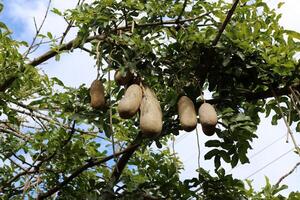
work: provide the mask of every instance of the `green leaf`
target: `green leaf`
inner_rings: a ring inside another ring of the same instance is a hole
[[[279,9],[286,3],[284,2],[279,2],[277,6],[278,10]]]
[[[62,16],[62,14],[57,8],[53,8],[51,11],[56,14],[60,16]]]
[[[271,124],[273,125],[277,125],[278,124],[277,120],[278,122],[278,115],[275,114],[272,118]]]
[[[232,169],[233,168],[237,165],[239,160],[239,156],[236,154],[235,153],[232,157],[231,162]]]
[[[52,77],[51,79],[57,84],[63,87],[64,87],[64,83],[56,77]]]
[[[220,156],[218,155],[216,155],[214,159],[215,169],[216,171],[221,165]]]
[[[53,39],[53,36],[51,32],[47,32],[47,35],[49,39]]]
[[[220,158],[221,156],[222,158],[225,162],[230,163],[231,161],[229,154],[225,151],[221,150],[222,151],[219,151]]]
[[[205,154],[204,158],[206,159],[204,160],[208,160],[215,156],[219,153],[219,150],[218,149],[214,149]]]
[[[300,132],[300,122],[298,122],[296,127],[296,131],[299,132]]]
[[[300,40],[300,33],[297,32],[292,30],[284,30],[284,34],[285,33],[291,37],[295,38],[296,39]]]
[[[248,158],[247,158],[246,154],[242,153],[239,153],[238,156],[239,156],[239,160],[240,160],[242,164],[249,163],[250,163]]]
[[[217,147],[221,146],[221,142],[218,140],[210,140],[206,142],[205,145],[207,147]]]

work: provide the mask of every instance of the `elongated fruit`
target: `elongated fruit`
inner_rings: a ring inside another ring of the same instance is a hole
[[[215,127],[217,123],[218,117],[217,119],[217,114],[214,108],[211,104],[207,103],[204,103],[200,106],[199,111],[199,120],[202,126],[202,129],[204,133],[208,136],[209,136],[213,135],[215,131]]]
[[[153,137],[157,136],[161,133],[162,129],[162,113],[159,101],[158,101],[156,96],[153,91],[149,88],[145,87],[144,93],[140,108],[141,113],[140,114],[140,127],[142,132],[145,137]]]
[[[91,85],[90,90],[91,101],[90,103],[91,107],[96,108],[103,108],[105,105],[105,100],[104,87],[101,81],[99,80],[94,80]]]
[[[142,99],[142,90],[140,86],[136,84],[131,84],[127,89],[123,97],[120,101],[117,109],[121,118],[127,119],[130,118],[136,114],[140,106]]]
[[[125,71],[123,75],[120,70],[116,70],[114,77],[115,80],[118,85],[125,85],[129,83],[133,78],[133,74],[129,71]]]
[[[182,129],[189,132],[195,129],[197,125],[197,117],[194,105],[191,99],[186,96],[181,96],[177,104],[180,122]]]

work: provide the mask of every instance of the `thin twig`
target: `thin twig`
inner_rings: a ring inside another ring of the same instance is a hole
[[[112,112],[111,97],[112,93],[111,95],[111,82],[110,73],[111,69],[109,69],[108,74],[108,84],[109,100],[109,122],[111,134],[112,146],[113,154],[115,154],[115,141],[113,127],[112,116]],[[114,159],[117,163],[117,159],[115,158]]]
[[[71,29],[73,25],[74,21],[74,20],[69,21],[71,22],[67,22],[68,24],[67,28],[65,30],[62,35],[61,39],[59,43],[59,45],[62,45],[65,38]],[[77,5],[76,3],[76,7],[79,6],[79,5],[84,3],[84,0],[81,2],[81,0],[78,0]]]
[[[281,107],[277,96],[274,90],[272,89],[273,94],[275,99],[281,115],[283,119],[289,134],[291,138],[295,148],[299,156],[300,156],[300,150],[297,144],[296,140],[290,127],[287,120]]]
[[[41,160],[40,161],[40,162],[36,164],[37,161],[44,150],[42,150],[40,154],[37,157],[31,166],[31,167],[28,168],[13,177],[5,183],[1,184],[4,186],[0,187],[0,191],[1,193],[4,189],[5,188],[10,186],[13,182],[17,181],[19,177],[30,174],[33,174],[39,172],[39,168],[43,165],[42,164],[52,159],[58,152],[59,151],[63,150],[64,148],[69,142],[72,138],[73,135],[75,131],[75,124],[76,124],[75,120],[74,120],[69,136],[63,143],[60,148],[57,149],[57,150],[47,157]]]
[[[36,120],[38,119],[41,120],[41,119],[47,121],[48,123],[52,123],[65,128],[68,129],[72,129],[70,126],[63,124],[57,120],[55,120],[42,113],[37,111],[32,108],[27,107],[27,109],[25,104],[24,106],[26,107],[22,107],[25,108],[28,110],[30,110],[30,112],[24,110],[20,110],[15,108],[9,108],[19,113],[24,114],[29,116],[38,123]],[[99,132],[87,132],[83,130],[76,128],[75,127],[76,132],[79,132],[80,134],[84,134],[96,137],[103,139],[107,139],[105,138],[97,135],[95,134]],[[39,124],[41,127],[46,126],[39,123]]]
[[[17,159],[23,163],[21,164],[25,164],[29,166],[33,167],[33,165],[27,162],[25,161],[27,160],[23,160],[18,157],[13,151],[12,154],[16,159]]]
[[[199,170],[201,166],[200,165],[200,160],[201,156],[200,151],[200,142],[199,135],[197,127],[196,128],[196,133],[197,141],[198,155],[197,159],[198,163],[198,168]]]
[[[31,140],[29,139],[33,139],[29,137],[24,134],[21,134],[17,132],[10,130],[9,130],[5,128],[0,126],[0,131],[4,132],[5,133],[10,134],[16,137],[25,141],[25,142]]]
[[[183,4],[182,10],[181,11],[179,15],[178,16],[177,21],[176,19],[177,23],[180,21],[183,14],[187,5],[187,0],[185,0]]]
[[[221,28],[220,28],[216,37],[212,43],[213,46],[215,46],[218,42],[220,38],[228,23],[229,23],[232,16],[239,2],[239,0],[235,0],[235,1],[232,6],[227,15],[223,23],[222,24]]]
[[[36,58],[32,61],[28,63],[29,65],[36,66],[42,63],[58,54],[58,52],[64,51],[65,50],[69,50],[72,48],[77,48],[80,46],[73,46],[74,44],[77,40],[77,38],[74,39],[63,45],[62,44],[58,51],[51,50]],[[161,22],[157,22],[142,24],[135,24],[135,28],[140,28],[157,26],[168,25],[177,24],[176,21],[177,20],[168,20]],[[87,38],[85,42],[87,43],[92,41],[95,40],[103,40],[107,37],[106,36],[105,34],[101,34],[99,35],[91,36]],[[204,17],[208,15],[208,13],[203,14],[203,15],[195,17],[182,20],[179,21],[179,23],[189,22],[190,21],[194,21],[198,19],[202,19]],[[117,30],[112,30],[112,32],[119,30],[131,30],[131,25],[127,25],[129,26],[118,27]]]
[[[8,159],[14,164],[18,167],[23,170],[26,170],[23,166],[12,159],[13,158],[7,157],[7,159]]]
[[[289,88],[291,92],[290,98],[291,98],[293,104],[295,109],[297,112],[300,118],[300,111],[298,107],[297,108],[297,104],[300,105],[300,101],[297,95],[293,89],[294,88],[290,87]]]
[[[111,155],[101,159],[91,159],[90,161],[76,169],[75,171],[62,182],[58,184],[54,187],[46,192],[38,195],[37,200],[45,199],[58,191],[64,186],[66,185],[83,172],[88,169],[94,166],[96,166],[106,162],[114,158],[115,157],[119,156],[128,152],[130,152],[134,149],[136,149],[138,145],[137,144],[135,145],[131,145],[124,150]]]
[[[280,183],[286,178],[293,173],[300,164],[300,162],[298,162],[290,171],[279,179],[275,185],[278,186],[279,186]]]
[[[24,54],[23,57],[26,58],[30,52],[33,47],[38,36],[43,26],[48,15],[51,3],[52,0],[49,0],[48,3],[46,11],[41,24],[38,29],[35,21],[35,20],[34,18],[34,22],[36,29],[36,33],[34,38],[33,39],[31,44],[27,50]]]
[[[121,175],[123,170],[131,157],[136,150],[137,150],[140,145],[142,141],[142,135],[140,131],[138,135],[136,138],[132,143],[133,144],[129,145],[134,147],[132,148],[124,154],[122,156],[118,161],[112,173],[111,177],[111,181],[114,186],[118,181]]]
[[[82,46],[83,47],[80,46],[79,48],[88,53],[92,55],[96,55],[96,53]]]
[[[27,65],[36,66],[37,66],[54,57],[60,53],[67,50],[74,49],[78,48],[80,45],[80,43],[78,43],[78,38],[75,38],[67,43],[60,45],[60,47],[56,50],[50,50],[46,52],[40,56],[27,63]],[[168,25],[177,24],[175,20],[166,20],[168,21],[161,22],[157,22],[142,24],[138,25],[137,23],[135,26],[140,28],[151,27]],[[0,86],[0,92],[5,92],[18,77],[17,75],[11,77],[5,81]],[[94,40],[104,40],[107,36],[104,34],[98,34],[100,35],[89,36],[85,41],[85,43],[88,43]],[[202,18],[208,15],[210,13],[206,13],[202,15],[197,17],[185,19],[186,20],[180,20],[179,24],[180,23],[183,23],[197,20]],[[112,29],[112,32],[126,30],[131,29],[131,25],[126,26],[128,27],[118,27],[117,30]],[[25,70],[24,68],[23,71]]]

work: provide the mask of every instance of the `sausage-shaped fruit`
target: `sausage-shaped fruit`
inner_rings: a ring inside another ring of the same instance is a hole
[[[195,129],[197,125],[197,117],[194,105],[191,99],[186,96],[181,96],[177,104],[179,117],[180,122],[182,129],[189,132]]]
[[[136,114],[140,106],[142,99],[142,90],[140,86],[136,84],[131,84],[127,89],[123,97],[120,101],[117,109],[121,118],[126,119],[130,118]]]
[[[141,131],[145,137],[153,137],[157,136],[161,133],[162,129],[162,113],[161,109],[160,104],[155,94],[150,88],[146,87],[145,88],[144,93],[141,104],[140,109],[141,113],[140,114],[140,125]]]
[[[215,131],[215,127],[217,123],[218,117],[217,119],[217,114],[214,108],[211,104],[207,103],[203,103],[200,107],[198,113],[199,111],[199,120],[202,126],[202,129],[204,133],[208,136],[209,136],[213,135]]]
[[[90,103],[91,107],[96,108],[103,108],[105,105],[105,100],[104,87],[101,81],[99,80],[94,80],[91,85],[90,89],[90,93],[91,101]]]
[[[118,85],[125,85],[129,83],[133,78],[133,74],[129,71],[125,71],[123,75],[120,70],[116,70],[114,77],[115,80]]]

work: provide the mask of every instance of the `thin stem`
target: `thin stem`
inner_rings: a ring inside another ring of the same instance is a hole
[[[180,21],[183,14],[187,5],[187,0],[185,0],[183,4],[182,10],[181,11],[176,21],[179,22]]]
[[[54,187],[46,192],[38,195],[37,200],[45,199],[58,191],[64,186],[68,184],[70,182],[75,178],[79,176],[81,173],[90,168],[94,166],[99,165],[108,161],[114,158],[115,157],[119,156],[128,152],[130,152],[134,149],[136,149],[138,145],[137,144],[135,145],[131,145],[124,150],[111,155],[101,159],[91,159],[90,161],[76,169],[75,171],[62,182],[58,184]]]
[[[196,126],[196,133],[197,141],[198,155],[197,162],[198,160],[198,168],[199,170],[201,166],[200,165],[201,152],[200,151],[200,142],[198,129]]]
[[[299,165],[300,167],[300,162],[298,162],[290,171],[279,179],[275,185],[278,186],[279,186],[280,183],[286,178],[294,172]]]
[[[281,107],[277,96],[274,90],[272,89],[273,94],[275,99],[281,115],[287,128],[289,134],[292,140],[294,146],[299,156],[300,156],[300,150],[297,144],[296,140],[290,127],[287,120]]]
[[[239,2],[239,0],[235,0],[235,1],[232,6],[227,15],[223,23],[222,24],[221,28],[220,28],[216,37],[212,43],[213,46],[215,46],[218,42],[227,25],[230,21],[232,16],[233,15],[236,8]]]
[[[290,87],[289,88],[291,92],[291,93],[290,97],[294,106],[294,107],[296,110],[300,118],[300,111],[297,106],[298,103],[300,106],[300,101],[297,95],[293,89],[294,88]]]
[[[111,70],[110,68],[108,71],[108,84],[109,100],[109,120],[110,130],[112,134],[111,133],[112,145],[113,154],[115,154],[115,141],[113,128],[112,115],[112,106],[111,101],[112,103],[111,98],[112,95],[111,90],[111,76],[110,78],[111,72],[110,74]],[[117,160],[118,159],[114,158],[115,162],[117,162]],[[109,62],[108,65],[109,63],[109,67],[111,66]]]
[[[31,44],[27,50],[24,54],[23,57],[26,58],[30,52],[33,47],[38,36],[41,31],[42,28],[48,15],[50,7],[52,0],[49,0],[48,3],[46,11],[41,24],[38,29],[36,23],[35,18],[34,21],[35,26],[36,30],[36,33],[34,38],[33,39]]]

